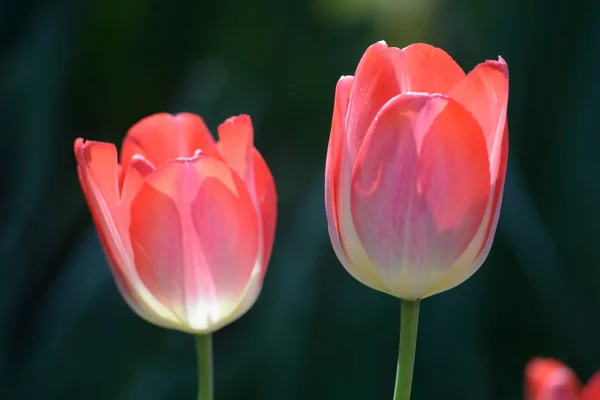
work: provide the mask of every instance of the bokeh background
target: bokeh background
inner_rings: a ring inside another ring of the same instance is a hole
[[[193,338],[147,324],[129,310],[115,288],[77,179],[71,144],[77,136],[118,143],[130,125],[150,113],[189,111],[202,115],[212,130],[228,116],[249,112],[254,120],[257,146],[273,170],[279,193],[279,217],[274,252],[261,297],[248,315],[214,335],[217,391],[219,400],[392,399],[399,323],[399,301],[355,282],[338,263],[328,239],[323,199],[323,178],[335,83],[341,74],[352,74],[365,48],[379,39],[400,47],[422,40],[444,48],[467,70],[484,59],[506,58],[510,69],[510,155],[504,202],[495,244],[484,267],[462,286],[422,302],[413,399],[522,399],[524,366],[533,355],[554,356],[570,364],[584,381],[600,366],[600,156],[599,110],[600,3],[550,0],[534,6],[531,0],[478,1],[474,0],[78,0],[3,0],[0,7],[0,399],[113,399],[118,400],[193,399],[197,388]]]

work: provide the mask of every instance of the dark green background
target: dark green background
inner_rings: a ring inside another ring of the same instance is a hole
[[[228,116],[249,112],[255,122],[256,144],[272,168],[279,194],[279,217],[274,252],[261,297],[248,315],[215,334],[217,400],[392,399],[399,320],[399,301],[354,282],[337,261],[328,238],[323,200],[323,175],[335,84],[341,74],[352,74],[366,46],[381,39],[400,48],[418,40],[444,47],[467,71],[482,60],[503,55],[510,67],[510,153],[504,203],[494,246],[484,267],[461,287],[423,301],[413,399],[522,399],[523,370],[530,357],[544,355],[564,359],[586,380],[600,365],[600,155],[599,99],[600,3],[557,1],[507,0],[498,2],[467,0],[217,0],[104,0],[80,1],[6,0],[0,4],[0,399],[194,399],[196,388],[193,338],[151,326],[133,314],[121,299],[112,280],[76,176],[72,145],[76,136],[119,143],[128,127],[144,116],[160,111],[201,113],[212,130]]]

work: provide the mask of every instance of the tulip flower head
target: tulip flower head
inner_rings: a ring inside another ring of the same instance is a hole
[[[446,52],[426,44],[414,44],[403,49],[389,47],[382,41],[368,48],[360,61],[354,76],[343,76],[337,83],[326,167],[325,198],[329,231],[333,247],[342,264],[354,278],[370,287],[406,300],[416,300],[447,290],[463,282],[477,270],[486,258],[492,243],[500,211],[508,152],[507,108],[508,94],[508,69],[503,59],[481,63],[467,75]]]
[[[259,294],[273,244],[276,216],[276,194],[273,178],[265,162],[253,145],[253,130],[250,118],[246,115],[230,118],[219,127],[219,142],[215,143],[201,117],[186,113],[174,115],[161,113],[144,118],[132,127],[123,141],[119,162],[114,144],[76,139],[75,148],[79,178],[117,285],[124,299],[137,314],[156,325],[192,333],[210,333],[231,322],[243,314],[253,305]]]
[[[584,387],[574,372],[568,367],[559,361],[553,359],[536,357],[528,363],[525,373],[526,383],[526,400],[600,400],[600,371],[593,376]]]

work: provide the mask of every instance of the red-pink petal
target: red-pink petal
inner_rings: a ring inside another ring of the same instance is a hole
[[[132,158],[124,176],[121,195],[121,204],[128,209],[132,201],[144,183],[146,178],[155,171],[155,167],[147,160],[143,156],[135,154]],[[129,213],[124,213],[127,219],[127,224],[129,224]]]
[[[343,265],[348,265],[349,263],[341,242],[341,238],[339,221],[338,204],[340,192],[340,174],[342,166],[344,139],[345,132],[344,128],[345,122],[345,118],[354,77],[350,76],[344,76],[338,81],[335,94],[333,115],[325,168],[325,204],[329,233],[334,250]]]
[[[488,151],[490,158],[492,185],[499,173],[501,150],[505,129],[507,123],[506,118],[509,89],[508,82],[508,67],[502,58],[498,61],[488,61],[478,65],[468,74],[466,78],[449,92],[449,96],[459,102],[471,112],[481,127],[485,136]]]
[[[223,159],[232,169],[238,173],[251,190],[254,189],[254,171],[253,164],[254,160],[253,147],[253,129],[251,120],[248,115],[241,115],[239,116],[230,118],[220,125],[218,129],[219,139],[217,145],[219,153]]]
[[[394,65],[390,56],[389,50],[385,42],[378,42],[368,48],[361,59],[357,68],[349,101],[347,108],[345,130],[345,152],[347,152],[348,160],[352,163],[374,118],[385,103],[401,92],[396,78]]]
[[[192,157],[199,149],[211,156],[216,156],[217,153],[214,140],[201,117],[188,113],[182,113],[175,115],[164,113],[159,113],[144,118],[130,128],[123,142],[120,157],[122,167],[121,184],[126,173],[131,158],[136,154],[141,155],[157,168],[170,159],[182,157]]]
[[[264,276],[271,253],[274,238],[276,215],[276,194],[274,181],[270,171],[263,158],[253,146],[253,129],[251,118],[247,115],[241,115],[236,117],[231,117],[218,127],[219,139],[217,146],[222,158],[245,182],[251,195],[260,211],[263,233],[262,243],[263,249],[261,274]]]
[[[508,157],[508,125],[505,124],[500,151],[500,156],[498,160],[497,177],[492,187],[493,191],[491,220],[486,235],[486,240],[474,263],[475,267],[477,268],[484,262],[488,255],[492,245],[499,220],[500,212],[502,202],[506,172]]]
[[[529,362],[526,368],[525,374],[526,394],[526,400],[579,400],[579,396],[580,384],[579,380],[572,370],[559,361],[551,359],[536,357]]]
[[[130,231],[136,268],[140,279],[148,290],[165,306],[171,309],[182,320],[186,319],[185,301],[186,289],[186,269],[184,253],[182,217],[173,198],[148,184],[144,183],[132,203]],[[210,278],[204,277],[205,284]]]
[[[97,193],[101,195],[109,208],[113,210],[118,207],[119,195],[117,181],[118,171],[119,165],[118,165],[116,148],[113,144],[109,143],[90,141],[85,141],[80,138],[75,141],[74,149],[78,165],[86,180],[85,183],[90,183],[87,179],[92,179]]]
[[[483,221],[473,241],[461,256],[459,260],[438,283],[432,286],[426,296],[430,296],[450,289],[462,283],[476,272],[483,263],[487,257],[491,248],[498,223],[502,201],[508,151],[508,135],[506,131],[502,145],[501,150],[499,174],[495,182],[490,189],[490,196],[487,210]]]
[[[372,261],[382,269],[381,273],[391,282],[400,269],[407,268],[425,275],[429,269],[442,270],[450,267],[468,245],[477,231],[484,215],[489,195],[490,185],[488,156],[482,130],[469,112],[453,100],[440,95],[404,94],[393,99],[381,110],[369,131],[357,157],[352,176],[353,188],[351,201],[353,218],[359,237]]]
[[[581,392],[581,396],[580,400],[600,400],[600,371],[598,371],[590,378],[585,386]]]
[[[388,50],[393,60],[398,81],[401,93],[409,92],[437,93],[446,94],[457,84],[464,79],[465,74],[461,67],[443,50],[427,44],[421,43],[416,43],[402,49],[392,47]]]
[[[179,159],[168,162],[149,176],[132,203],[130,229],[136,266],[141,279],[152,294],[194,329],[203,329],[217,322],[232,311],[242,298],[257,262],[259,227],[257,213],[244,183],[228,166],[215,158],[200,155],[191,159]]]
[[[266,272],[269,260],[271,255],[274,239],[276,225],[277,209],[277,198],[276,189],[273,177],[265,161],[258,151],[254,148],[254,167],[256,192],[262,219],[263,239],[262,266],[261,273],[263,278]]]
[[[130,257],[128,253],[128,234],[122,223],[117,182],[118,165],[116,148],[113,144],[100,142],[88,141],[79,138],[75,141],[74,150],[78,165],[78,174],[81,185],[92,215],[102,245],[105,252],[115,280],[122,295],[127,302],[138,314],[143,315],[138,311],[142,306],[138,304],[137,297],[124,269],[130,262]]]

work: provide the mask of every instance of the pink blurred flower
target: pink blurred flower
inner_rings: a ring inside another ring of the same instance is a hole
[[[526,367],[525,375],[526,379],[526,400],[600,400],[600,371],[595,374],[583,388],[576,374],[568,367],[559,361],[547,358],[533,358]]]

